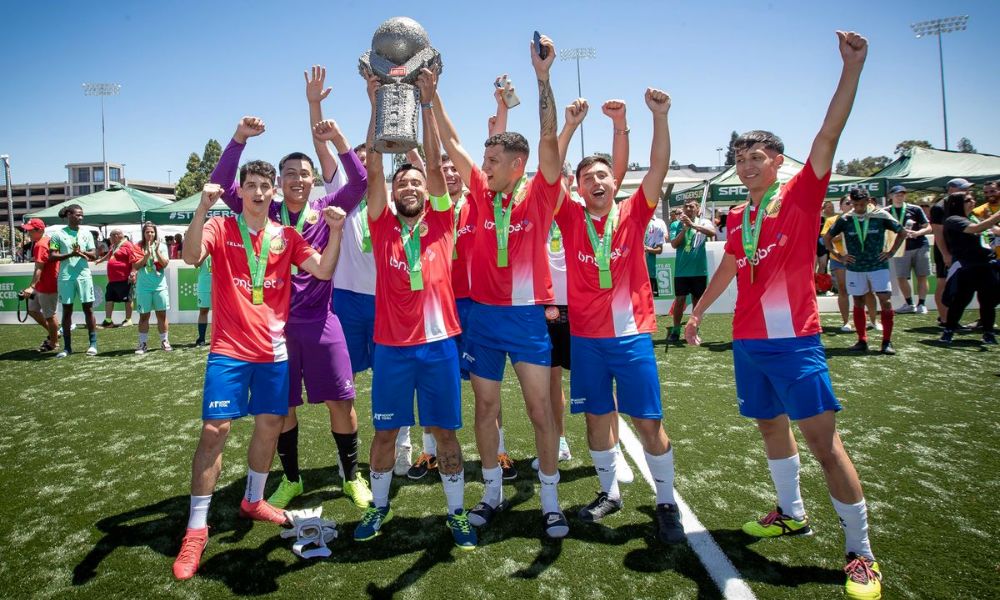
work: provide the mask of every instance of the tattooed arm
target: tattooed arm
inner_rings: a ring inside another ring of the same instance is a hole
[[[555,47],[551,39],[546,36],[542,36],[541,45],[548,50],[546,58],[542,59],[536,51],[534,43],[531,43],[531,51],[532,63],[536,73],[539,93],[540,136],[539,147],[539,170],[548,184],[554,184],[561,176],[561,164],[558,144],[557,117],[555,101],[549,78],[549,72],[556,55]]]

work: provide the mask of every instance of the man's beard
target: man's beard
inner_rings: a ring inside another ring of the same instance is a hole
[[[396,205],[397,213],[405,217],[411,218],[419,216],[424,208],[418,203],[413,204],[412,206],[397,202]]]

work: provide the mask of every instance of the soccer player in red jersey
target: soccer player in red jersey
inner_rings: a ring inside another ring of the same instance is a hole
[[[188,526],[172,570],[177,579],[188,579],[195,574],[208,539],[207,515],[213,492],[221,470],[223,450],[233,419],[254,415],[254,429],[248,451],[248,472],[246,492],[239,509],[242,517],[285,524],[288,516],[263,500],[264,489],[284,417],[288,410],[288,365],[284,331],[289,312],[292,265],[323,281],[331,278],[337,261],[345,214],[340,208],[327,206],[322,213],[331,235],[321,257],[294,227],[273,222],[267,215],[274,192],[275,168],[264,161],[249,161],[240,170],[238,194],[243,203],[243,214],[229,218],[216,217],[205,223],[208,211],[224,191],[217,184],[207,184],[185,238],[183,260],[188,264],[198,264],[210,255],[212,259],[212,294],[217,310],[205,376],[202,412],[203,426],[192,466],[191,501]]]
[[[882,578],[869,543],[866,505],[859,478],[837,432],[835,414],[841,409],[831,385],[825,354],[819,335],[821,330],[813,281],[815,248],[820,226],[817,216],[825,196],[835,151],[853,104],[868,49],[867,40],[854,32],[837,32],[843,65],[841,77],[804,169],[782,186],[776,177],[783,160],[784,144],[771,132],[750,131],[735,141],[737,175],[750,192],[748,201],[730,211],[724,258],[684,330],[688,343],[699,344],[697,329],[703,314],[736,277],[737,297],[733,323],[733,349],[739,413],[755,420],[761,433],[778,499],[778,507],[762,518],[744,525],[744,531],[759,538],[809,533],[809,525],[799,489],[799,454],[789,421],[794,421],[822,467],[833,504],[845,531],[847,560],[847,596],[853,598],[879,598]]]

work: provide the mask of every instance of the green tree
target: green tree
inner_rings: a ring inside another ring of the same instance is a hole
[[[853,159],[845,163],[843,160],[837,162],[835,172],[839,174],[858,177],[867,177],[881,170],[891,162],[890,157],[880,156],[870,156],[860,159]]]
[[[932,149],[932,145],[927,140],[905,140],[897,144],[893,154],[901,155],[906,151],[913,147],[918,147]]]
[[[186,167],[186,173],[179,179],[175,188],[175,196],[178,200],[200,192],[208,181],[221,156],[222,150],[221,146],[217,140],[211,138],[206,144],[201,157],[196,153],[191,153],[188,159]]]
[[[736,152],[734,144],[739,137],[737,132],[733,131],[728,145],[728,149],[726,153],[725,162],[725,166],[730,166],[735,165],[735,156]]]
[[[959,152],[968,153],[977,153],[976,149],[968,138],[962,137],[958,142],[957,148]]]

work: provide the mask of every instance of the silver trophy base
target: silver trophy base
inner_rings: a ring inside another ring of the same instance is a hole
[[[376,93],[375,151],[386,154],[394,154],[405,153],[417,147],[417,137],[419,110],[419,91],[415,86],[404,83],[381,84]]]

